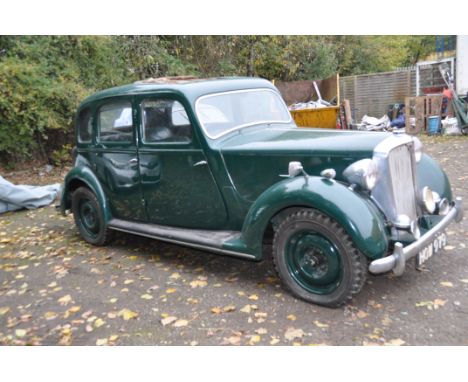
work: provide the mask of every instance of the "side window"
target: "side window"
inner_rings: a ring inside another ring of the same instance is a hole
[[[189,143],[192,139],[192,128],[185,109],[181,103],[175,100],[169,99],[151,99],[142,101],[143,133],[143,142],[147,143],[164,142]]]
[[[130,102],[117,102],[104,105],[99,110],[98,115],[99,137],[99,141],[104,142],[115,142],[128,143],[132,142],[133,137],[132,107]]]
[[[91,109],[87,108],[81,111],[78,117],[77,123],[78,137],[78,142],[83,143],[90,143],[92,138],[92,126]]]

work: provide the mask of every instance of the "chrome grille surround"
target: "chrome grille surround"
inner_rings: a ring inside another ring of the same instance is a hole
[[[378,168],[378,179],[375,187],[371,193],[372,198],[382,211],[391,223],[397,225],[399,221],[398,215],[406,215],[412,221],[416,221],[421,210],[418,206],[418,190],[413,142],[412,138],[405,134],[395,134],[385,139],[374,149],[373,158]]]

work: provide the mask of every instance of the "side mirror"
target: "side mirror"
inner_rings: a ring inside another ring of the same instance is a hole
[[[302,173],[303,173],[303,167],[301,163],[302,162],[295,161],[291,161],[293,162],[289,162],[288,169],[288,173],[289,177],[294,177]]]

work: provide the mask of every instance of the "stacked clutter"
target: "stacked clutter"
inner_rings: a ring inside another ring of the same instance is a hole
[[[289,110],[295,110],[314,109],[327,107],[334,106],[330,102],[323,100],[319,89],[317,85],[316,81],[313,81],[313,85],[318,98],[316,101],[311,100],[307,102],[301,102],[290,105],[288,107]]]
[[[356,126],[358,130],[370,131],[387,131],[390,127],[390,120],[388,116],[389,115],[384,115],[383,117],[379,118],[372,117],[367,115],[364,115],[361,121],[361,123],[357,124],[356,125]]]
[[[323,100],[313,101],[312,100],[308,102],[301,102],[290,105],[288,107],[289,110],[296,110],[311,109],[322,108],[327,107],[332,105],[328,102]]]
[[[446,120],[446,126],[451,125],[448,127],[448,131],[457,134],[457,130],[463,134],[468,134],[468,102],[460,97],[459,97],[454,88],[454,80],[449,68],[446,63],[439,65],[439,70],[444,80],[448,87],[448,95],[451,99],[457,122],[456,126],[452,117],[450,122]],[[443,126],[445,121],[442,121]]]

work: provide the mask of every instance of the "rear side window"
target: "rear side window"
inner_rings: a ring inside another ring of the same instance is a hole
[[[88,108],[82,110],[79,114],[77,123],[78,135],[78,142],[83,143],[90,143],[92,138],[92,125],[91,110]]]
[[[132,106],[130,102],[117,102],[104,105],[99,110],[98,115],[99,137],[99,141],[128,143],[132,142],[133,138]]]

